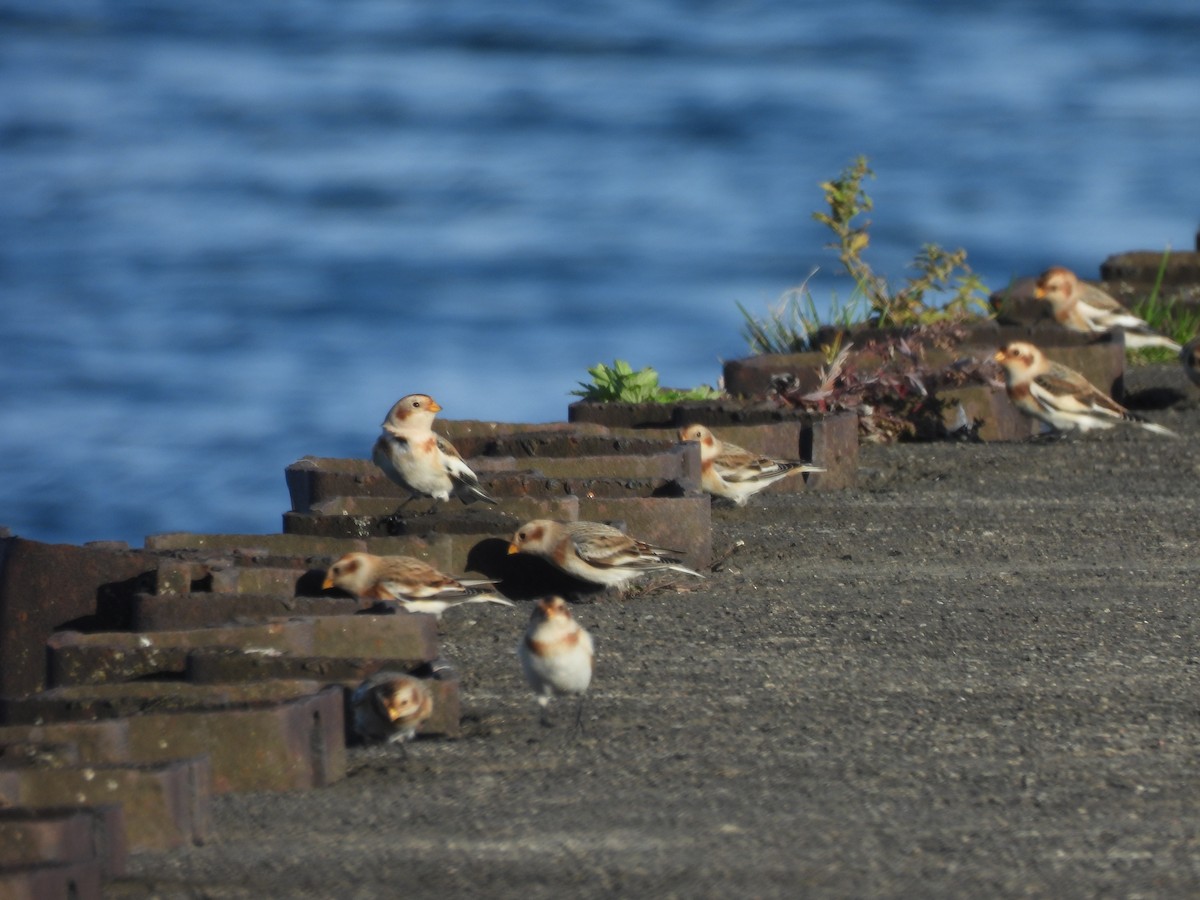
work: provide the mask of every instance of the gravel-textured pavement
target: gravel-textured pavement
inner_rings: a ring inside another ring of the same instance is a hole
[[[215,839],[204,847],[134,858],[131,875],[110,892],[117,897],[555,897],[1163,897],[1200,895],[1200,622],[1196,619],[1200,416],[1194,390],[1173,366],[1131,371],[1132,404],[1169,405],[1146,414],[1184,436],[1173,441],[1131,427],[1092,437],[1008,444],[925,444],[862,448],[860,487],[846,492],[766,495],[741,508],[714,508],[714,549],[745,545],[704,582],[574,608],[597,643],[597,668],[583,737],[572,736],[570,705],[558,707],[559,727],[541,728],[513,652],[530,608],[465,607],[444,616],[443,652],[461,667],[466,721],[462,740],[417,740],[407,750],[353,748],[349,778],[331,788],[307,793],[226,796],[215,799]]]

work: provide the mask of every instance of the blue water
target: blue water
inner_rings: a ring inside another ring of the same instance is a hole
[[[178,3],[89,0],[0,0],[0,521],[24,536],[47,541],[130,540],[169,530],[276,532],[288,503],[282,469],[302,455],[366,456],[387,407],[404,392],[431,392],[452,418],[559,421],[588,366],[619,357],[656,368],[672,386],[716,382],[721,360],[746,355],[738,302],[759,313],[818,266],[817,300],[851,293],[810,214],[822,204],[818,184],[864,153],[875,169],[871,263],[895,279],[923,241],[964,248],[991,287],[1059,262],[1091,276],[1110,252],[1190,246],[1200,212],[1200,7],[1192,0],[1070,0],[982,4],[941,0],[725,3],[619,0],[517,4],[376,0]]]

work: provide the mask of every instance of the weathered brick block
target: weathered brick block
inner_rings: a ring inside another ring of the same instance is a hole
[[[204,752],[211,758],[213,789],[217,793],[263,790],[279,791],[308,789],[330,785],[345,776],[342,691],[328,687],[313,695],[272,703],[203,711],[140,715],[130,718],[130,740],[138,760],[165,760]]]
[[[308,617],[336,615],[351,615],[370,605],[370,601],[360,601],[342,596],[291,596],[279,594],[256,594],[197,593],[180,595],[139,594],[133,599],[131,627],[136,631],[173,631],[254,622],[293,616]]]
[[[132,760],[127,721],[121,718],[101,721],[81,722],[61,722],[0,726],[0,746],[27,745],[69,746],[74,748],[79,763],[126,762]]]
[[[8,711],[11,719],[18,724],[32,724],[41,722],[64,723],[127,718],[152,713],[206,711],[218,711],[232,707],[279,703],[316,694],[323,688],[320,683],[309,680],[216,685],[195,685],[177,681],[140,681],[111,684],[90,684],[59,687],[10,701]],[[136,750],[130,737],[131,758],[136,760]]]
[[[313,637],[312,620],[292,622],[279,622],[247,626],[229,626],[185,631],[136,633],[114,632],[86,634],[71,631],[57,632],[47,641],[49,682],[53,685],[97,684],[182,673],[185,669],[187,653],[192,648],[206,646],[235,646],[246,652],[311,653]]]
[[[312,629],[311,651],[305,655],[329,657],[370,657],[432,660],[438,656],[438,643],[436,621],[432,616],[412,613],[402,610],[390,615],[367,615],[316,617],[307,621]]]
[[[132,850],[167,850],[190,844],[201,844],[208,838],[211,828],[210,798],[211,794],[211,774],[206,756],[153,764],[107,764],[62,768],[23,768],[12,771],[17,789],[17,804],[26,807],[49,807],[72,806],[94,807],[118,804],[123,808],[128,848]]]
[[[235,551],[258,552],[275,556],[290,556],[298,558],[322,557],[335,558],[347,552],[364,550],[364,546],[361,540],[354,538],[317,536],[298,534],[201,534],[188,532],[175,532],[148,536],[144,542],[148,549],[159,551],[179,551],[186,550],[205,551],[217,554],[229,554]],[[164,592],[160,586],[159,593]]]
[[[418,534],[429,534],[441,530],[456,530],[462,533],[477,533],[496,526],[497,522],[561,516],[567,503],[563,490],[553,490],[547,497],[541,485],[546,479],[523,473],[510,472],[498,477],[509,482],[509,494],[495,510],[479,506],[466,510],[455,501],[451,504],[438,506],[433,514],[429,512],[430,501],[414,501],[411,511],[391,522],[381,523],[385,533],[395,530],[408,529]],[[313,504],[308,513],[320,516],[334,516],[392,518],[398,506],[394,498],[360,497],[333,497]]]
[[[120,628],[126,626],[127,602],[136,592],[150,590],[158,560],[150,553],[105,547],[83,547],[47,544],[11,537],[0,540],[0,696],[12,697],[35,692],[45,687],[45,643],[53,632],[68,623],[84,619],[96,627]]]
[[[977,435],[983,441],[1013,441],[1026,439],[1037,432],[1036,422],[1016,409],[1009,400],[1004,389],[980,385],[941,391],[938,396],[945,403],[944,427],[949,430],[955,428],[960,403],[968,423],[981,422]]]
[[[0,868],[93,861],[98,863],[102,875],[108,879],[125,873],[128,850],[123,809],[118,803],[95,807],[68,807],[0,809]]]
[[[345,776],[342,691],[310,680],[211,685],[170,684],[146,682],[53,689],[22,701],[22,716],[47,718],[123,716],[128,730],[130,758],[139,764],[164,762],[179,757],[206,754],[211,763],[213,788],[218,791],[309,789],[332,783]]]
[[[8,870],[0,869],[0,898],[8,900],[100,900],[103,896],[101,867],[96,860],[61,864],[51,864]]]
[[[328,685],[337,685],[346,690],[344,700],[348,711],[351,692],[367,678],[381,670],[403,671],[430,680],[430,687],[434,690],[435,712],[422,729],[422,733],[456,736],[460,733],[460,711],[458,675],[442,660],[435,661],[399,658],[295,657],[250,658],[227,650],[213,649],[193,652],[189,657],[188,678],[196,684],[259,681],[270,679],[312,679]]]

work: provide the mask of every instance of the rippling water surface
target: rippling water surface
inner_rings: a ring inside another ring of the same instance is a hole
[[[715,383],[722,359],[745,355],[738,302],[759,313],[818,265],[817,299],[851,293],[810,214],[822,201],[817,185],[863,153],[875,168],[872,263],[895,279],[923,241],[964,248],[992,287],[1059,261],[1093,276],[1105,255],[1128,249],[1190,246],[1199,213],[1196,149],[1200,142],[1200,9],[1193,0],[1020,2],[988,7],[966,2],[870,0],[849,6],[823,3],[546,2],[512,10],[481,2],[132,3],[0,0],[0,521],[26,537],[49,541],[130,540],[165,530],[276,532],[287,501],[282,468],[304,454],[365,456],[390,402],[414,389],[433,393],[451,418],[559,421],[588,366],[619,357],[657,368],[669,385]]]

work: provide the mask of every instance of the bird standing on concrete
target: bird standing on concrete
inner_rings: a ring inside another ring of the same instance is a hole
[[[592,678],[594,663],[594,644],[591,635],[575,620],[563,598],[555,596],[539,600],[533,609],[529,624],[517,648],[524,675],[534,693],[541,712],[541,724],[549,726],[548,705],[555,695],[577,695],[575,730],[582,730],[582,715],[584,699]]]
[[[1135,425],[1155,433],[1175,437],[1174,432],[1162,426],[1140,419],[1093,385],[1078,372],[1049,360],[1039,348],[1026,342],[1012,342],[993,356],[1004,370],[1007,393],[1011,401],[1020,411],[1041,421],[1060,431],[1108,429],[1120,424]]]
[[[750,497],[784,478],[805,473],[824,472],[824,468],[794,460],[786,460],[757,455],[738,446],[721,440],[702,424],[684,426],[679,433],[680,441],[699,441],[701,452],[701,481],[703,489],[714,496],[729,499],[739,506],[744,506]]]
[[[324,589],[336,587],[363,599],[397,601],[410,611],[429,613],[440,619],[445,609],[465,603],[493,603],[513,607],[513,603],[482,588],[490,588],[495,582],[488,579],[461,579],[446,575],[424,561],[409,556],[380,556],[363,552],[352,552],[344,555],[329,567],[323,585]]]
[[[593,584],[620,588],[641,575],[658,571],[671,570],[702,578],[702,574],[680,564],[681,551],[659,548],[635,539],[608,525],[588,521],[563,522],[542,519],[530,521],[517,530],[510,542],[507,553],[525,552],[544,559],[571,576]]]

